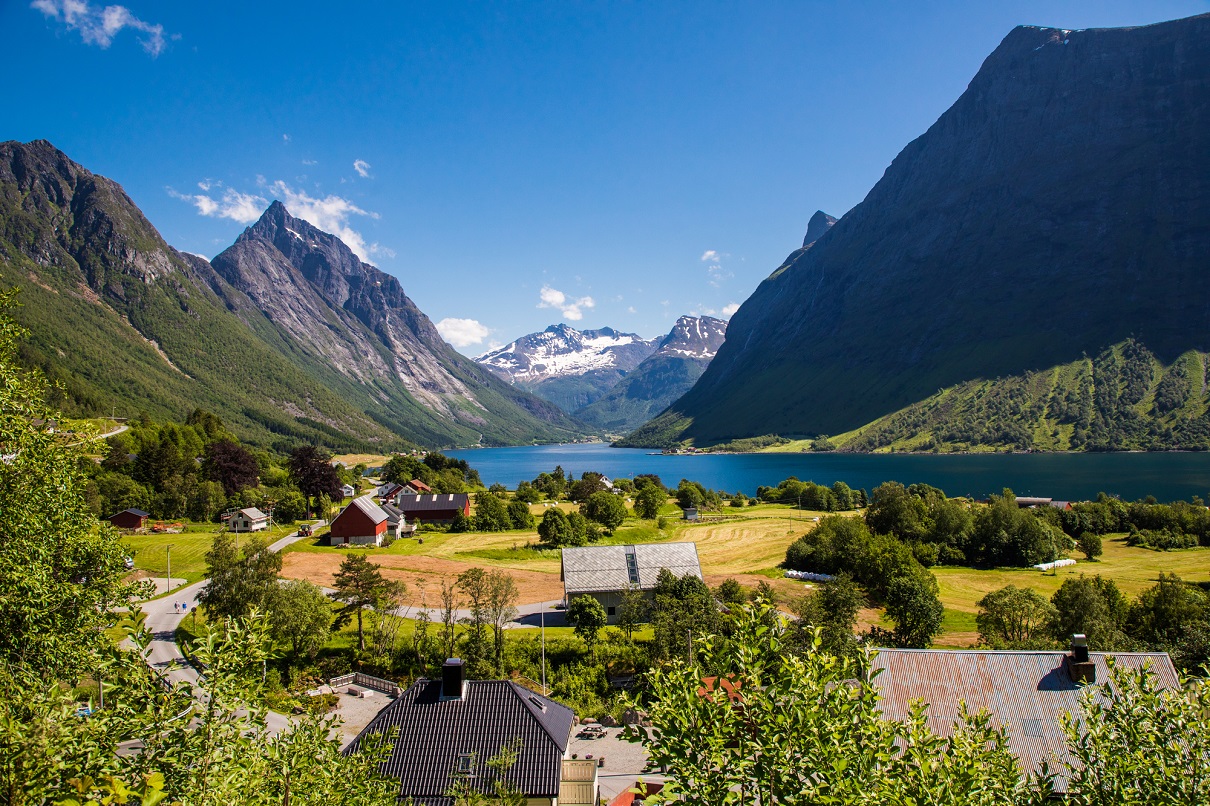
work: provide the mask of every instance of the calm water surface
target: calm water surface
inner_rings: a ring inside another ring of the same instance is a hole
[[[1153,495],[1161,501],[1186,500],[1196,495],[1210,501],[1210,453],[1029,454],[967,455],[749,454],[685,456],[652,455],[646,450],[612,448],[602,444],[454,450],[446,453],[469,461],[488,485],[499,482],[511,488],[559,465],[568,473],[599,472],[613,478],[653,472],[672,487],[683,477],[695,480],[710,488],[754,494],[758,485],[774,485],[791,475],[828,486],[839,479],[856,488],[871,490],[885,480],[929,483],[950,494],[983,497],[1009,487],[1018,495],[1044,496],[1064,500],[1091,499],[1101,490],[1131,500]]]

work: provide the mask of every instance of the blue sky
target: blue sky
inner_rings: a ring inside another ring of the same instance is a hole
[[[0,61],[7,76],[0,139],[48,139],[85,167],[119,181],[171,245],[210,257],[221,251],[276,197],[296,214],[342,236],[369,261],[392,273],[457,348],[470,355],[563,320],[580,329],[608,326],[650,337],[664,334],[681,313],[729,314],[799,243],[816,208],[840,216],[861,200],[902,146],[921,134],[959,96],[982,62],[1015,24],[1078,28],[1143,24],[1210,11],[1208,0],[1116,2],[381,3],[342,4],[128,2],[110,6],[78,0],[0,0]]]

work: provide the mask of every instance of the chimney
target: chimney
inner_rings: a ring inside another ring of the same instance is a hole
[[[1086,634],[1073,634],[1071,641],[1071,653],[1068,657],[1068,667],[1069,675],[1074,682],[1081,683],[1096,683],[1096,670],[1095,663],[1090,659]]]
[[[447,700],[462,699],[465,685],[465,664],[460,658],[450,658],[445,661],[442,671],[441,700]]]

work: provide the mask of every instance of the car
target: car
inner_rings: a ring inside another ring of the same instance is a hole
[[[299,527],[298,532],[299,536],[306,537],[312,536],[312,526],[309,524],[304,524]]]
[[[133,570],[134,566],[134,562],[133,557],[129,556],[124,557],[124,565],[127,570]]]

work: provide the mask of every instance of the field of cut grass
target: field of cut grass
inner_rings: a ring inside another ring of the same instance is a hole
[[[206,570],[205,555],[210,549],[214,536],[220,531],[216,524],[201,524],[185,523],[185,532],[177,534],[144,534],[124,535],[121,542],[130,547],[136,570],[147,572],[151,576],[166,576],[168,553],[165,548],[171,544],[172,577],[185,579],[190,583],[204,579]],[[275,526],[276,527],[256,534],[271,542],[295,531],[297,525]],[[235,535],[242,541],[250,535]]]
[[[1058,569],[1054,572],[1042,572],[1031,569],[1008,568],[985,570],[956,567],[938,567],[931,569],[939,583],[941,600],[946,609],[945,633],[937,642],[939,646],[969,646],[978,639],[974,616],[978,611],[977,602],[986,594],[1010,584],[1031,588],[1048,598],[1068,579],[1084,574],[1112,579],[1127,597],[1132,598],[1156,584],[1160,573],[1173,573],[1188,581],[1210,581],[1210,549],[1195,549],[1161,552],[1127,546],[1123,534],[1104,539],[1104,555],[1096,562],[1087,562],[1074,553],[1078,564]]]

